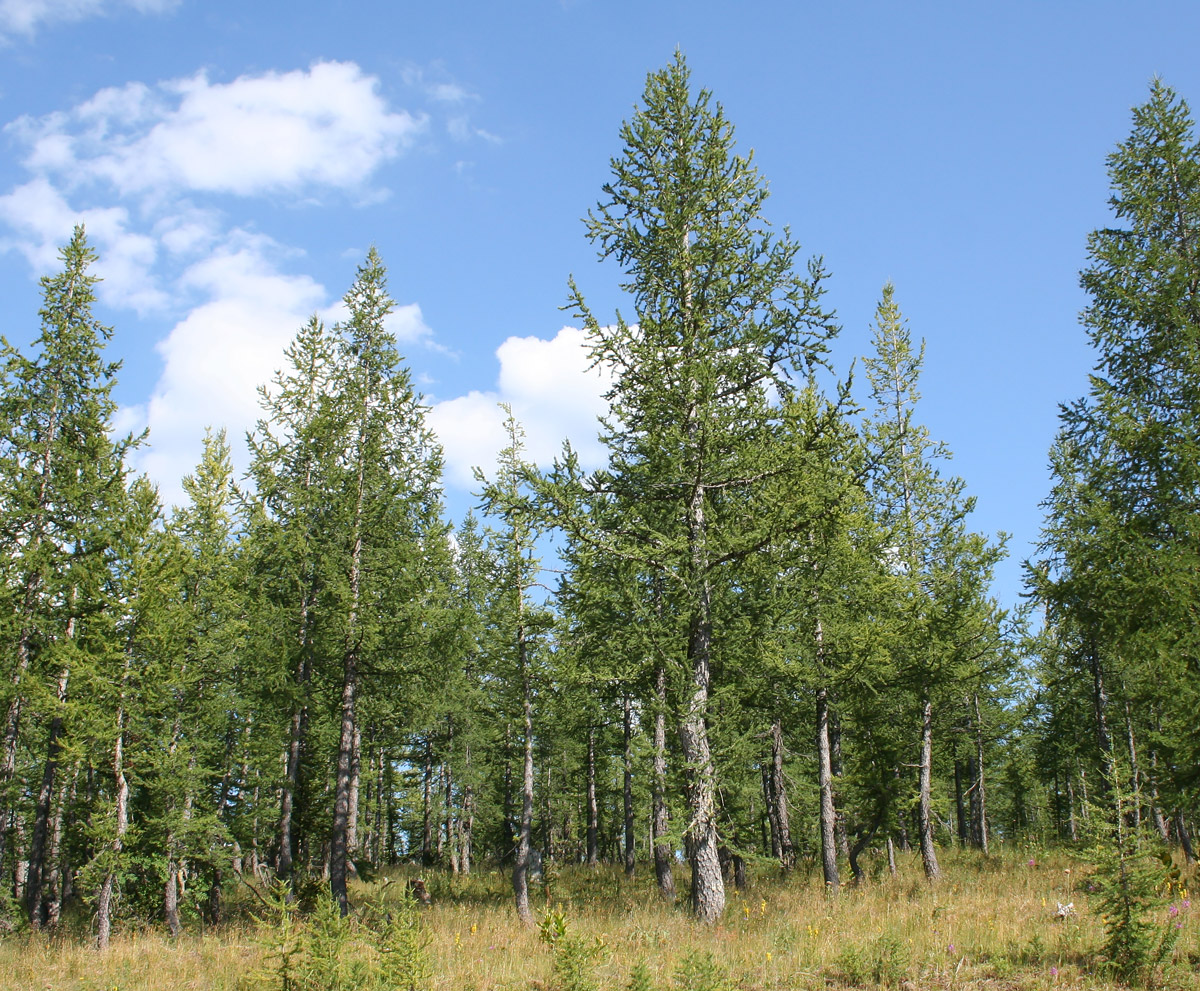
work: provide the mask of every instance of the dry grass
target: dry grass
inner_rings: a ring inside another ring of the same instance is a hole
[[[799,872],[786,881],[760,876],[747,893],[732,893],[725,922],[713,928],[697,927],[681,909],[662,905],[649,877],[628,883],[616,869],[569,868],[550,885],[550,903],[565,912],[573,932],[602,944],[596,971],[600,989],[625,989],[635,964],[644,960],[657,988],[674,991],[678,971],[687,958],[707,954],[729,986],[757,991],[845,986],[967,989],[1112,988],[1097,972],[1093,951],[1101,940],[1101,921],[1088,907],[1087,867],[1062,855],[1032,856],[1026,852],[985,858],[964,854],[946,856],[946,880],[932,887],[924,881],[916,858],[903,859],[897,878],[884,876],[829,898],[817,879]],[[102,956],[80,939],[13,936],[0,943],[0,988],[75,991],[148,991],[162,989],[239,989],[264,961],[250,925],[172,942],[153,932],[124,932]],[[546,988],[552,986],[552,956],[535,931],[519,927],[510,904],[506,877],[492,871],[467,878],[426,874],[436,904],[425,914],[433,976],[429,986],[440,991]],[[1182,893],[1175,899],[1178,915],[1161,914],[1163,926],[1183,925],[1173,964],[1165,976],[1167,986],[1200,989],[1200,907],[1184,907]],[[361,887],[358,900],[389,900],[402,886],[384,883]],[[1076,912],[1064,920],[1054,918],[1058,903],[1075,902]]]

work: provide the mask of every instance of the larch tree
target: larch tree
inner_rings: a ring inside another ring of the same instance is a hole
[[[27,787],[34,797],[25,900],[34,927],[45,923],[51,908],[52,847],[63,812],[64,790],[59,787],[60,763],[70,730],[67,719],[72,670],[90,663],[90,652],[107,649],[97,637],[81,645],[82,624],[101,607],[119,509],[125,499],[126,455],[136,441],[112,437],[113,391],[118,364],[104,360],[103,350],[111,333],[92,314],[96,277],[88,271],[96,258],[80,226],[61,252],[63,271],[42,279],[41,331],[30,359],[4,341],[0,417],[0,537],[4,542],[4,630],[10,648],[3,705],[5,711],[3,752],[0,756],[0,870],[4,869],[10,833],[19,814],[18,749],[33,729],[25,718],[28,700],[37,697],[44,757]]]
[[[1147,102],[1133,109],[1133,131],[1108,158],[1113,222],[1088,236],[1088,265],[1079,280],[1090,300],[1080,317],[1097,358],[1085,396],[1065,406],[1051,459],[1056,482],[1048,500],[1041,559],[1031,567],[1031,585],[1045,604],[1060,647],[1092,701],[1094,767],[1109,778],[1114,761],[1131,770],[1127,790],[1140,794],[1137,738],[1154,738],[1154,766],[1146,768],[1146,788],[1177,809],[1175,834],[1186,847],[1185,809],[1200,745],[1194,714],[1200,698],[1196,676],[1200,481],[1200,149],[1190,108],[1167,86],[1156,79]],[[1158,750],[1173,757],[1158,763]]]
[[[876,418],[865,428],[879,467],[872,484],[878,522],[889,534],[886,554],[897,585],[896,606],[903,629],[894,643],[901,680],[913,692],[919,726],[917,809],[918,838],[925,873],[932,881],[941,874],[933,833],[934,819],[933,800],[935,701],[945,685],[960,675],[967,644],[978,642],[990,614],[985,598],[992,567],[1004,548],[968,531],[965,522],[974,505],[960,478],[943,478],[936,464],[949,456],[948,450],[912,419],[920,395],[917,386],[924,355],[924,345],[914,350],[909,329],[894,299],[894,288],[885,284],[876,314],[872,355],[865,359]]]
[[[543,527],[529,483],[536,469],[524,460],[524,433],[506,406],[505,431],[508,443],[498,456],[496,477],[482,487],[484,513],[500,522],[494,541],[497,560],[495,649],[508,693],[519,704],[521,735],[521,781],[519,818],[515,823],[515,850],[512,879],[516,910],[523,925],[534,924],[529,899],[529,874],[531,865],[534,792],[534,722],[536,693],[538,689],[537,642],[548,621],[544,610],[536,608],[531,595],[538,583],[539,562],[534,549]]]
[[[784,526],[778,511],[760,499],[766,480],[788,470],[775,445],[782,398],[793,392],[794,373],[819,358],[835,328],[820,304],[822,268],[815,260],[803,276],[794,270],[798,248],[787,232],[773,237],[762,213],[768,190],[749,158],[734,153],[733,127],[705,90],[693,96],[684,58],[679,54],[665,69],[649,75],[641,106],[620,132],[624,151],[611,162],[612,178],[585,225],[602,258],[612,258],[627,276],[620,287],[632,297],[636,321],[600,322],[572,282],[570,301],[591,335],[593,361],[613,371],[612,412],[601,433],[609,452],[609,466],[586,479],[568,454],[548,492],[566,529],[667,584],[666,595],[684,610],[685,641],[671,655],[680,701],[676,722],[684,763],[688,820],[684,833],[691,868],[693,911],[704,922],[716,922],[726,905],[719,853],[716,775],[709,736],[715,592],[739,560],[774,540]],[[582,511],[588,491],[612,500],[614,512],[592,520]]]

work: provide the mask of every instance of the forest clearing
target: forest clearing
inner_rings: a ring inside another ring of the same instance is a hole
[[[927,886],[917,857],[901,854],[893,878],[882,853],[872,861],[871,878],[833,898],[825,894],[812,864],[784,881],[769,872],[733,898],[725,918],[714,929],[698,929],[681,910],[659,900],[652,879],[627,879],[618,867],[566,867],[535,895],[541,928],[521,927],[513,917],[508,877],[490,869],[473,876],[425,873],[434,900],[431,909],[408,908],[419,917],[416,950],[386,983],[379,975],[379,912],[384,905],[403,912],[403,879],[413,873],[394,873],[354,890],[364,915],[333,941],[297,934],[290,986],[282,983],[278,918],[250,896],[237,898],[241,910],[263,918],[236,917],[220,928],[189,933],[173,941],[153,929],[130,930],[117,938],[101,958],[69,928],[53,938],[30,936],[0,941],[0,985],[13,991],[156,991],[163,988],[227,991],[292,988],[358,991],[424,987],[433,991],[523,991],[527,989],[645,991],[800,991],[844,987],[994,989],[1108,989],[1127,986],[1096,969],[1103,936],[1089,863],[1077,853],[1031,847],[983,856],[967,851],[946,856],[946,878],[936,887]],[[1152,917],[1155,941],[1169,934],[1174,948],[1154,970],[1154,987],[1193,988],[1200,963],[1200,921],[1185,888],[1177,888]],[[565,919],[566,937],[551,942],[541,935],[547,920]]]
[[[168,506],[133,458],[153,437],[122,427],[88,228],[78,224],[42,285],[39,335],[25,349],[3,340],[0,374],[0,987],[94,991],[177,988],[373,991],[386,988],[718,991],[847,987],[943,988],[1198,987],[1196,838],[1200,800],[1200,146],[1188,103],[1157,78],[1108,162],[1111,218],[1088,235],[1082,321],[1096,361],[1085,396],[1063,396],[1040,543],[1025,564],[1024,604],[1003,609],[991,586],[1009,538],[975,527],[976,501],[919,415],[926,343],[907,324],[891,281],[880,287],[868,355],[841,356],[824,261],[767,218],[768,184],[680,50],[647,80],[583,228],[626,303],[628,316],[594,311],[582,277],[567,279],[566,302],[606,391],[594,431],[605,460],[589,468],[569,441],[549,464],[533,461],[519,417],[503,403],[503,445],[494,465],[476,467],[476,506],[456,523],[445,512],[444,451],[397,336],[386,265],[372,246],[336,312],[304,321],[261,388],[245,473],[236,472],[226,430],[210,428],[180,505]]]

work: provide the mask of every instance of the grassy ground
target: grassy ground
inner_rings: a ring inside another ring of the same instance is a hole
[[[1063,854],[1037,855],[1026,851],[990,857],[946,854],[946,880],[932,887],[923,880],[919,859],[905,858],[895,879],[885,872],[860,888],[846,888],[837,898],[826,895],[818,878],[799,871],[786,881],[761,874],[746,893],[732,892],[723,924],[705,929],[690,921],[683,910],[662,905],[649,876],[628,883],[617,869],[567,868],[536,891],[539,913],[561,913],[568,930],[555,949],[516,922],[505,876],[493,871],[465,877],[425,874],[435,904],[420,914],[430,975],[420,986],[443,991],[482,989],[629,988],[699,991],[810,989],[842,986],[975,989],[1114,988],[1095,958],[1103,930],[1088,889],[1090,867]],[[171,942],[155,931],[124,930],[103,956],[91,948],[84,932],[52,938],[17,934],[0,941],[0,988],[76,991],[281,988],[277,956],[267,947],[268,933],[244,912],[239,922]],[[1172,960],[1156,979],[1165,987],[1200,988],[1200,902],[1193,908],[1185,887],[1153,913],[1155,924],[1179,933]],[[360,976],[380,958],[368,926],[355,923],[338,952],[341,988],[374,987]],[[354,892],[364,916],[397,903],[407,874],[398,872]],[[1076,906],[1066,919],[1055,918],[1059,902]],[[255,907],[247,891],[243,908]]]

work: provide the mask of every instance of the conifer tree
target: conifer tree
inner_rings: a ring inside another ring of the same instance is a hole
[[[613,177],[585,224],[602,257],[612,257],[627,275],[622,287],[633,299],[637,324],[600,322],[573,284],[571,300],[593,338],[593,360],[613,370],[612,416],[602,429],[610,465],[585,482],[568,456],[552,499],[566,528],[661,579],[685,616],[686,641],[670,654],[681,701],[677,724],[683,753],[689,821],[685,829],[695,914],[706,923],[720,918],[725,900],[719,859],[716,780],[708,729],[714,643],[714,599],[735,563],[774,540],[789,524],[760,497],[766,480],[786,471],[773,445],[780,414],[776,398],[793,392],[792,373],[818,359],[835,327],[820,306],[822,272],[819,262],[811,262],[807,278],[793,272],[798,248],[786,232],[777,238],[768,233],[762,211],[768,190],[749,159],[733,152],[733,128],[705,90],[693,97],[685,60],[679,54],[666,68],[649,76],[641,108],[622,129],[623,154],[611,162]],[[602,493],[615,504],[611,529],[579,512],[582,491]]]
[[[0,871],[5,868],[8,835],[18,814],[18,745],[31,736],[26,709],[33,708],[43,735],[41,768],[26,785],[34,795],[26,902],[34,927],[45,923],[50,906],[48,880],[55,827],[64,812],[58,777],[68,726],[67,717],[72,671],[88,662],[88,650],[102,648],[97,638],[80,647],[81,624],[103,604],[103,588],[125,485],[125,456],[135,442],[132,438],[111,439],[111,419],[117,406],[111,396],[119,363],[104,361],[103,350],[111,332],[92,316],[96,278],[88,272],[96,257],[81,226],[62,250],[62,272],[42,279],[41,331],[28,358],[4,341],[0,419],[0,537],[5,543],[4,634],[10,647],[6,685],[3,753],[0,757]]]

